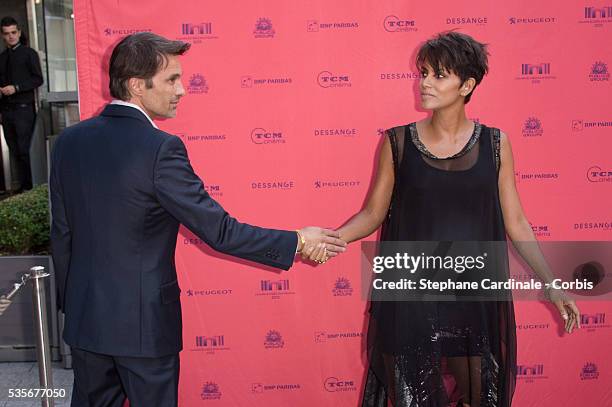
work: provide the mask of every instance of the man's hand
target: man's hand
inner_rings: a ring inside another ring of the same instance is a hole
[[[6,309],[10,306],[11,302],[11,301],[5,298],[5,296],[0,296],[0,316],[4,313]]]
[[[318,227],[307,227],[299,230],[300,235],[304,238],[304,242],[303,246],[298,248],[301,254],[303,259],[309,259],[318,247],[317,258],[313,260],[321,263],[325,262],[328,258],[334,257],[346,250],[346,242],[339,239],[339,233],[335,231]]]
[[[16,91],[15,87],[12,85],[8,85],[0,88],[0,91],[3,95],[8,96],[13,95]]]

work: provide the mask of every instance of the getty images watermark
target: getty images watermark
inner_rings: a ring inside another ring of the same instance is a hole
[[[420,242],[362,242],[362,298],[378,301],[480,301],[541,300],[547,290],[564,290],[584,299],[597,299],[612,298],[612,242],[515,242],[511,244],[501,241],[469,241]]]

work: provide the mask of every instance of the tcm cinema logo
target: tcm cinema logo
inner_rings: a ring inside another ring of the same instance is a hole
[[[411,80],[411,81],[420,79],[420,74],[417,72],[399,72],[395,73],[379,73],[379,79],[383,81]]]
[[[284,347],[284,341],[279,331],[275,330],[269,330],[265,336],[264,345],[264,349],[279,349]]]
[[[543,130],[541,122],[538,118],[534,117],[530,117],[525,120],[522,129],[522,133],[524,137],[539,137],[543,135]]]
[[[283,131],[268,131],[263,128],[256,128],[251,131],[250,137],[253,143],[261,145],[278,144],[282,144],[286,143],[286,139],[282,132]]]
[[[251,393],[258,394],[273,392],[283,392],[301,390],[301,385],[297,383],[285,384],[270,384],[256,383],[252,383],[251,388]]]
[[[194,351],[203,351],[208,354],[213,354],[218,351],[226,351],[231,349],[225,346],[225,339],[224,335],[219,335],[215,336],[195,336],[195,349],[191,349]]]
[[[332,181],[328,180],[322,181],[324,180],[315,180],[314,183],[314,189],[340,189],[356,187],[360,186],[360,181],[352,180],[338,180]]]
[[[603,27],[604,24],[612,23],[612,6],[586,6],[584,10],[582,18],[578,23],[585,24],[591,24],[595,27]]]
[[[384,18],[383,25],[385,31],[394,33],[397,32],[414,32],[418,31],[415,20],[407,19],[401,19],[394,15],[390,15]]]
[[[118,28],[106,27],[103,31],[104,35],[109,37],[114,36],[125,36],[141,32],[152,32],[153,30],[149,28]]]
[[[258,19],[255,25],[255,28],[253,32],[254,38],[273,38],[275,34],[275,31],[273,27],[272,22],[269,18],[262,17]]]
[[[354,380],[340,379],[336,377],[327,377],[323,384],[326,391],[331,392],[339,392],[356,391],[357,389]]]
[[[548,16],[550,17],[508,17],[508,21],[510,25],[515,25],[536,24],[542,24],[555,23],[557,22],[556,17]]]
[[[582,369],[580,375],[580,379],[583,380],[595,380],[599,378],[599,374],[597,365],[595,363],[587,362]]]
[[[470,26],[483,26],[488,24],[488,18],[485,16],[465,16],[461,17],[446,17],[446,25],[463,26],[469,25]]]
[[[319,128],[313,130],[313,135],[317,137],[353,137],[358,135],[358,130],[355,128]]]
[[[222,395],[220,388],[217,383],[211,382],[205,382],[203,386],[202,385],[201,396],[202,400],[217,400],[221,399]]]
[[[229,288],[221,288],[219,289],[202,289],[204,290],[189,289],[184,292],[187,297],[198,297],[221,296],[225,296],[232,295],[233,290]]]
[[[596,61],[591,67],[589,75],[589,81],[594,82],[609,81],[610,77],[610,74],[608,70],[607,64],[601,61]]]
[[[218,39],[218,37],[214,35],[212,22],[192,23],[190,22],[181,24],[180,33],[178,39],[184,41],[190,42],[194,44],[198,44],[205,40]]]
[[[241,77],[240,83],[242,88],[256,88],[258,87],[269,86],[288,85],[293,83],[293,79],[289,77],[267,78],[257,78],[251,75],[247,75]]]
[[[283,279],[279,280],[261,280],[259,290],[255,295],[258,296],[263,296],[270,297],[273,299],[279,299],[283,296],[296,294],[290,288],[290,281],[287,279]]]
[[[600,329],[610,328],[610,325],[606,323],[606,313],[595,313],[591,314],[581,314],[580,319],[581,328],[583,328],[588,332],[594,332]]]
[[[515,79],[522,80],[530,80],[534,84],[540,83],[541,81],[546,80],[557,79],[551,75],[551,63],[540,63],[538,64],[521,64],[521,74]]]
[[[223,196],[223,192],[221,187],[220,185],[210,184],[204,184],[204,188],[205,190],[210,196],[218,198]]]
[[[363,333],[359,332],[352,332],[334,333],[330,333],[323,331],[316,331],[314,337],[315,343],[325,343],[329,341],[338,340],[347,340],[359,338],[363,338]]]
[[[294,189],[295,185],[294,181],[290,180],[281,180],[277,181],[255,181],[251,183],[251,188],[254,190],[289,190]]]
[[[603,182],[612,182],[612,170],[608,169],[603,169],[598,166],[593,166],[588,169],[587,173],[587,177],[588,181],[596,183]]]
[[[531,226],[532,231],[536,237],[550,237],[551,235],[551,230],[549,225],[534,224],[530,224]]]
[[[345,277],[339,277],[334,284],[332,291],[333,296],[336,297],[348,296],[352,296],[353,292],[353,287],[352,289],[351,283],[349,279]]]
[[[209,90],[209,87],[205,78],[202,74],[198,73],[194,73],[189,79],[187,90],[189,94],[207,94]]]
[[[359,23],[355,21],[343,22],[323,22],[314,18],[313,20],[307,20],[306,27],[307,32],[314,32],[334,30],[351,30],[359,28]]]
[[[324,88],[339,88],[350,87],[352,86],[351,81],[349,76],[345,74],[340,75],[336,75],[328,71],[323,71],[318,74],[317,79],[318,85]]]
[[[526,383],[533,383],[535,380],[548,379],[548,377],[544,375],[544,364],[534,364],[532,365],[517,365],[517,379],[525,382]]]
[[[612,127],[612,121],[594,121],[576,120],[572,120],[571,126],[573,132],[580,132],[586,129],[601,128],[608,128]]]

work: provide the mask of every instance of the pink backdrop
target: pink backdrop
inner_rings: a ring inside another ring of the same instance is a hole
[[[165,130],[183,137],[195,170],[205,180],[209,193],[239,220],[271,227],[293,229],[310,224],[337,227],[360,209],[369,187],[381,130],[425,117],[413,98],[417,75],[411,63],[416,45],[437,32],[456,28],[490,44],[490,72],[468,106],[470,118],[504,129],[513,143],[519,192],[532,227],[541,240],[612,240],[611,84],[608,65],[612,63],[612,1],[440,1],[436,2],[319,0],[304,2],[272,0],[252,2],[198,1],[74,0],[81,118],[94,116],[109,99],[106,71],[111,47],[126,34],[147,30],[194,44],[183,60],[184,83],[188,90],[175,119],[158,123]],[[353,244],[347,254],[319,268],[298,262],[289,273],[278,274],[213,253],[184,228],[179,237],[177,256],[185,321],[180,391],[181,405],[256,406],[357,406],[364,373],[363,347],[366,303],[360,298],[359,245]],[[612,305],[604,302],[581,302],[584,328],[570,336],[563,336],[550,308],[542,303],[516,303],[520,368],[514,406],[612,406],[610,346]]]

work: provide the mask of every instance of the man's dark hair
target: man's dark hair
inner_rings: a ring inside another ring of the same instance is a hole
[[[10,16],[5,16],[7,17],[3,17],[0,21],[0,30],[2,26],[3,27],[7,27],[15,25],[19,31],[20,27],[16,19]]]
[[[110,58],[109,71],[110,82],[109,86],[111,95],[115,98],[121,100],[128,100],[130,96],[127,83],[130,78],[138,78],[145,79],[145,84],[150,89],[153,85],[151,78],[168,62],[168,56],[182,55],[189,49],[191,44],[181,41],[169,40],[161,36],[147,32],[142,32],[130,35],[121,40],[115,47]]]
[[[474,78],[476,82],[476,87],[482,80],[484,76],[488,71],[488,56],[487,45],[474,40],[471,36],[456,32],[445,32],[439,34],[425,42],[419,49],[416,59],[417,70],[421,71],[425,65],[429,65],[438,74],[443,73],[445,71],[455,73],[461,80],[462,84],[470,78]],[[465,103],[469,103],[473,90],[465,98]]]

